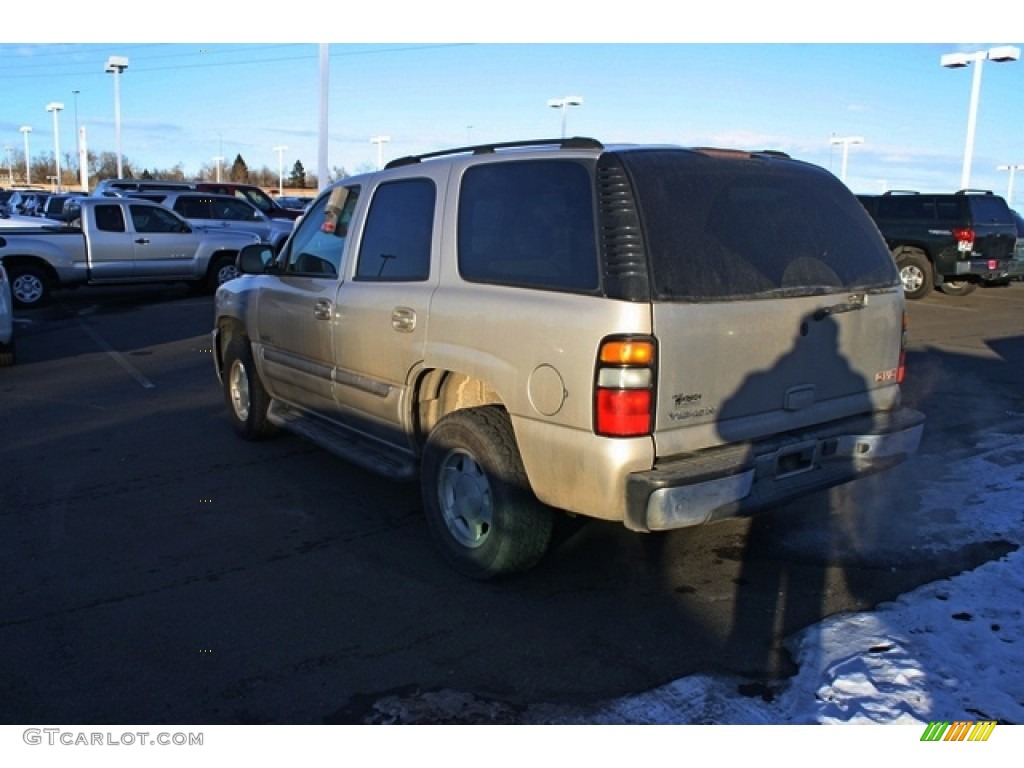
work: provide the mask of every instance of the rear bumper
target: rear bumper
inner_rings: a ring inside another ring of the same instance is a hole
[[[1013,260],[1005,259],[971,259],[973,260],[957,261],[955,267],[956,276],[973,275],[984,281],[997,280],[1007,277]]]
[[[857,417],[748,444],[722,447],[665,462],[648,471],[631,474],[627,482],[626,528],[639,531],[658,531],[693,526],[727,518],[753,515],[773,505],[896,466],[917,450],[923,430],[925,415],[906,408],[897,411]]]

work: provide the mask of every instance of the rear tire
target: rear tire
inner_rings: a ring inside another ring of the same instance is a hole
[[[211,261],[206,280],[206,288],[210,293],[215,292],[218,287],[227,281],[238,277],[240,273],[236,265],[236,256],[221,255],[216,257]]]
[[[931,292],[934,286],[934,272],[931,264],[923,252],[913,248],[898,248],[892,253],[898,269],[906,298],[912,300],[922,299]]]
[[[424,505],[430,530],[444,557],[453,567],[473,579],[486,580],[530,569],[540,561],[551,542],[554,512],[538,501],[530,488],[507,413],[496,405],[457,411],[443,418],[429,434],[423,455],[421,482]]]
[[[938,287],[944,294],[954,296],[966,296],[975,291],[977,287],[977,283],[965,280],[954,281],[946,280]]]
[[[267,420],[270,399],[255,367],[248,338],[234,337],[228,343],[224,352],[224,365],[222,377],[225,400],[233,427],[238,434],[249,440],[258,440],[276,433],[276,427]]]

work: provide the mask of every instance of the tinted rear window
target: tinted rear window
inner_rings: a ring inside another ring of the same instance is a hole
[[[623,153],[622,159],[633,180],[634,191],[646,237],[655,298],[666,300],[717,300],[725,298],[804,294],[898,285],[898,276],[890,255],[873,221],[852,193],[830,173],[808,164],[760,158],[713,158],[700,153],[660,150]]]

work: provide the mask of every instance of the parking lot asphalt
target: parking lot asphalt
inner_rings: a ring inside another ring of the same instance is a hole
[[[59,295],[51,306],[18,316],[18,363],[0,372],[0,685],[0,722],[85,724],[212,723],[357,723],[372,718],[373,702],[387,694],[455,690],[515,707],[542,702],[578,704],[641,691],[692,673],[731,673],[770,683],[793,671],[780,639],[834,612],[861,609],[1004,553],[999,541],[936,554],[917,547],[917,491],[947,463],[971,450],[979,433],[1022,410],[1019,371],[1024,370],[1024,284],[955,297],[937,294],[909,305],[911,347],[905,400],[929,416],[919,456],[893,471],[787,505],[769,516],[653,536],[638,535],[606,522],[567,526],[547,559],[531,574],[493,584],[470,583],[447,568],[430,543],[416,486],[391,483],[359,470],[290,435],[256,444],[239,440],[230,429],[210,359],[211,298],[178,288],[84,289]]]

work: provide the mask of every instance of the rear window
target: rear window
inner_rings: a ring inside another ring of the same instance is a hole
[[[654,296],[661,300],[721,300],[731,298],[825,293],[899,285],[894,263],[873,221],[849,189],[825,170],[807,164],[754,157],[713,158],[701,153],[656,150],[622,153],[622,160],[632,178],[635,197],[645,232]]]

